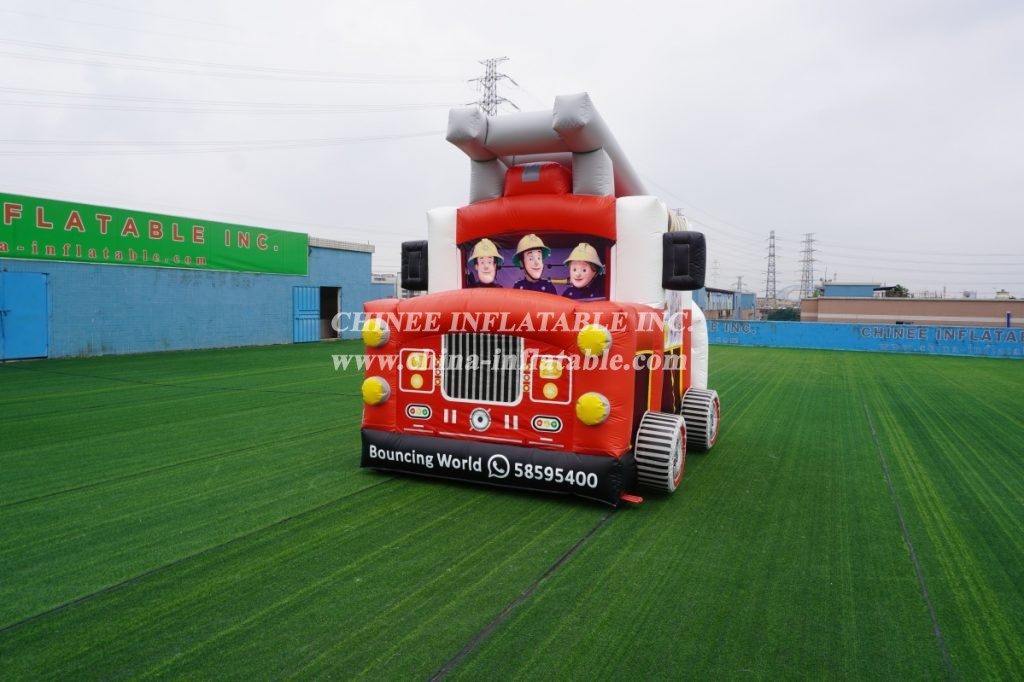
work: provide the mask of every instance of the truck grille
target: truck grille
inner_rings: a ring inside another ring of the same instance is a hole
[[[443,390],[446,397],[452,400],[512,404],[519,402],[522,390],[521,372],[523,340],[514,336],[480,333],[454,333],[443,336],[442,357]]]

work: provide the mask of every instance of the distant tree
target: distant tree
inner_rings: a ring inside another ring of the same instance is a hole
[[[795,307],[788,307],[772,310],[767,316],[766,320],[777,321],[800,321],[800,309]]]
[[[885,297],[898,298],[909,298],[910,296],[908,289],[898,284],[885,291]]]

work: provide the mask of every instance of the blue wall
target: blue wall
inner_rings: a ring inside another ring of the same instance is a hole
[[[1024,327],[1006,328],[908,325],[834,324],[807,322],[735,321],[708,320],[709,342],[715,344],[819,349],[914,353],[1023,358],[1024,354]]]
[[[222,272],[134,266],[96,265],[0,258],[0,268],[13,272],[39,272],[48,274],[50,330],[49,357],[113,354],[288,343],[293,341],[293,286],[341,287],[341,312],[361,313],[364,301],[393,294],[393,287],[371,284],[371,253],[310,247],[308,276]],[[358,338],[358,331],[343,332],[345,338]]]
[[[823,295],[827,297],[858,297],[873,298],[876,285],[870,284],[838,284],[830,283],[824,285]]]

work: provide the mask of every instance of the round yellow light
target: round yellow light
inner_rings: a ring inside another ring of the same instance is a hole
[[[419,389],[423,386],[424,380],[422,375],[418,373],[415,373],[410,376],[410,384],[413,389]]]
[[[558,395],[558,388],[556,384],[552,383],[546,383],[543,388],[543,394],[546,399],[550,400],[554,400]]]
[[[604,422],[607,418],[610,412],[610,405],[606,397],[599,393],[593,392],[588,392],[580,396],[576,403],[576,414],[580,421],[589,426],[595,426]]]
[[[427,356],[423,353],[410,353],[407,358],[406,363],[406,367],[410,370],[423,370],[427,368]]]
[[[597,324],[590,324],[583,328],[577,335],[577,344],[581,352],[587,356],[600,356],[610,348],[612,344],[610,332],[604,326]]]
[[[542,358],[539,363],[539,373],[541,378],[546,379],[557,379],[561,377],[563,371],[561,363],[558,359],[552,358]]]
[[[382,320],[378,318],[369,318],[364,324],[361,331],[361,335],[364,342],[367,346],[376,348],[385,344],[389,339],[390,335],[390,331],[386,323]]]
[[[390,395],[390,387],[386,380],[380,377],[368,377],[362,384],[361,391],[364,402],[368,405],[374,406],[382,403],[387,400]]]

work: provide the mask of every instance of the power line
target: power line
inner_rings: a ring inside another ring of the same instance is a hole
[[[181,106],[153,106],[126,104],[117,104],[0,100],[0,105],[47,109],[152,113],[193,114],[275,115],[362,114],[394,113],[449,108],[451,104],[344,105],[317,104],[295,105],[262,105],[256,104],[246,107],[244,103],[228,104],[207,107]]]
[[[443,131],[428,131],[404,134],[376,135],[335,138],[322,138],[266,140],[210,141],[184,142],[172,141],[117,142],[97,141],[0,141],[5,144],[23,145],[28,144],[54,146],[62,144],[73,146],[94,147],[90,149],[47,149],[25,150],[0,150],[0,156],[100,156],[187,154],[250,151],[266,151],[335,146],[356,143],[394,140],[443,135]]]
[[[914,251],[905,253],[911,253],[917,255],[929,255],[955,257],[960,260],[963,257],[1005,257],[1010,254],[1005,252],[997,253],[971,253],[959,251],[948,251],[944,252],[936,251],[924,251],[916,249]],[[856,251],[875,254],[879,253],[886,254],[894,254],[893,250],[889,248],[874,248],[859,246],[842,244],[825,240],[820,242],[823,246],[839,248],[845,251]]]
[[[229,78],[324,82],[339,82],[359,84],[393,84],[458,82],[458,79],[381,73],[353,73],[257,66],[166,57],[159,57],[104,50],[71,47],[4,38],[0,38],[0,43],[41,50],[110,58],[142,63],[124,63],[5,51],[0,51],[0,55],[34,61],[45,61],[111,68],[191,75],[208,75]]]

